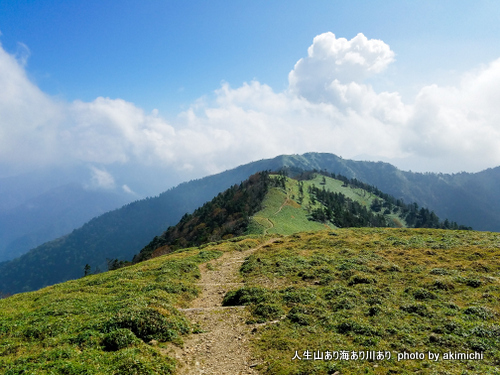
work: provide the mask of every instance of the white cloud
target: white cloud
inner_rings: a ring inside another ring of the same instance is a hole
[[[422,89],[416,98],[411,115],[407,124],[408,130],[401,142],[401,146],[413,154],[424,156],[434,159],[441,164],[446,160],[448,165],[460,166],[464,170],[482,168],[495,166],[500,164],[500,108],[498,104],[500,100],[500,58],[476,71],[465,74],[457,87],[439,87],[435,85],[430,85]]]
[[[128,185],[124,184],[123,186],[122,184],[122,190],[127,193],[130,194],[138,196],[137,195],[131,188],[130,190],[130,187]]]
[[[104,169],[100,169],[94,166],[91,166],[91,173],[92,175],[91,180],[92,184],[88,187],[96,188],[113,189],[115,186],[115,181],[112,175]]]
[[[353,82],[360,83],[370,76],[382,72],[394,59],[394,53],[387,44],[380,40],[369,40],[361,33],[349,41],[344,38],[336,38],[333,33],[329,32],[314,37],[313,43],[308,49],[308,56],[299,60],[295,65],[294,69],[289,73],[289,83],[291,91],[312,101],[330,101],[334,97],[339,94],[337,89],[339,85]]]
[[[53,162],[57,157],[54,151],[57,141],[57,125],[61,118],[62,108],[60,104],[45,94],[27,78],[23,65],[13,56],[5,52],[0,44],[0,164],[9,165],[16,164],[33,163],[38,165]]]
[[[342,111],[332,103],[314,103],[290,93],[276,93],[268,86],[256,82],[252,82],[232,90],[226,83],[217,93],[214,102],[197,109],[191,109],[182,114],[184,128],[192,131],[198,136],[190,138],[200,145],[193,150],[193,164],[197,160],[224,167],[233,166],[237,163],[273,156],[284,153],[301,153],[311,151],[337,152],[346,155],[354,155],[367,151],[389,157],[394,156],[394,149],[386,147],[388,143],[397,143],[398,129],[389,121],[381,123],[399,110],[397,108],[386,114],[382,103],[394,101],[390,94],[384,94],[379,98],[371,91],[363,97],[374,101],[366,112]],[[356,134],[356,142],[351,138]]]
[[[105,188],[121,187],[124,191],[133,191],[124,175],[149,176],[136,178],[149,185],[153,179],[165,181],[175,173],[179,179],[196,177],[234,167],[240,164],[285,153],[330,152],[349,158],[395,161],[397,165],[418,170],[440,170],[445,171],[475,170],[500,165],[500,112],[498,104],[500,97],[500,59],[464,75],[462,81],[453,87],[428,86],[423,88],[411,104],[404,104],[397,92],[376,92],[365,80],[371,75],[381,73],[394,59],[394,53],[383,41],[367,39],[362,33],[349,41],[326,32],[316,37],[308,51],[308,56],[299,60],[289,75],[289,89],[277,93],[270,87],[255,80],[233,89],[226,82],[212,95],[198,100],[187,111],[180,113],[174,122],[168,123],[155,111],[147,113],[128,101],[100,97],[90,102],[76,101],[70,103],[58,101],[44,93],[27,78],[22,62],[0,48],[0,167],[11,167],[50,165],[88,165],[91,169],[91,186]]]
[[[67,128],[61,133],[67,143],[72,145],[71,156],[77,160],[109,164],[114,163],[125,163],[133,159],[138,159],[147,164],[157,160],[168,162],[172,161],[175,157],[172,153],[171,147],[175,132],[173,128],[158,116],[156,112],[146,115],[142,109],[138,108],[132,103],[119,99],[99,98],[89,103],[76,101],[67,106],[67,118],[71,126]]]

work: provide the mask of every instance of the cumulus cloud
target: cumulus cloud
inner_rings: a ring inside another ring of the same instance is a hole
[[[498,105],[500,98],[500,58],[476,71],[465,74],[457,87],[440,87],[436,85],[431,85],[423,88],[416,97],[407,126],[408,130],[400,145],[412,154],[423,155],[440,162],[447,159],[449,164],[454,160],[456,164],[461,164],[464,170],[480,167],[495,166],[500,164],[500,109]]]
[[[53,162],[57,157],[53,151],[56,146],[58,129],[57,125],[60,121],[63,109],[60,104],[41,91],[37,86],[30,82],[26,75],[23,64],[13,56],[4,51],[0,44],[0,164],[19,164],[28,163],[43,164]]]
[[[147,164],[159,160],[165,162],[173,161],[176,157],[172,152],[172,145],[175,135],[174,128],[159,117],[156,113],[146,114],[142,109],[138,108],[132,103],[119,99],[113,99],[100,97],[89,103],[76,101],[67,106],[66,111],[67,120],[70,125],[61,132],[61,137],[67,145],[71,145],[71,157],[78,160],[89,162],[110,164],[115,163],[125,163],[133,159],[138,159]]]
[[[289,75],[290,90],[296,94],[304,97],[312,101],[330,101],[337,96],[342,96],[343,91],[341,85],[353,82],[360,83],[370,76],[382,72],[394,59],[394,53],[387,44],[380,40],[367,39],[363,34],[359,34],[349,41],[344,38],[336,38],[333,33],[327,32],[314,37],[313,43],[308,49],[308,56],[299,60]]]
[[[268,86],[255,81],[234,89],[225,84],[217,91],[215,101],[196,109],[192,108],[179,116],[184,120],[183,128],[198,134],[200,145],[194,153],[195,157],[193,161],[198,160],[225,167],[230,167],[231,163],[270,157],[285,153],[301,153],[311,151],[333,152],[345,155],[355,155],[365,151],[388,157],[401,156],[393,147],[386,147],[388,143],[397,143],[400,129],[389,121],[384,121],[397,116],[397,107],[389,113],[384,112],[383,102],[390,104],[395,99],[389,94],[378,97],[373,91],[366,95],[373,101],[369,110],[357,112],[353,110],[346,112],[331,103],[314,103],[288,92],[276,93]],[[203,144],[216,146],[203,147]]]
[[[226,82],[212,94],[197,101],[169,124],[155,111],[148,113],[126,100],[99,97],[90,102],[60,102],[44,93],[27,78],[23,62],[0,48],[0,166],[87,165],[91,172],[89,185],[109,189],[117,187],[132,193],[128,179],[119,176],[129,175],[146,176],[146,170],[156,171],[141,179],[147,185],[154,178],[176,175],[181,179],[196,177],[234,167],[240,164],[285,153],[330,152],[349,158],[392,161],[401,166],[419,170],[436,170],[447,171],[476,170],[500,164],[500,111],[498,104],[500,97],[500,59],[465,75],[454,87],[427,86],[422,88],[411,104],[404,104],[398,92],[376,92],[366,79],[373,75],[382,73],[394,60],[394,53],[384,41],[368,39],[361,33],[349,40],[327,33],[316,36],[306,56],[298,61],[289,75],[289,88],[278,93],[266,84],[254,81],[233,88]]]

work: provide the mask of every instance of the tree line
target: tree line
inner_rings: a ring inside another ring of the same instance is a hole
[[[326,207],[314,209],[311,213],[311,219],[317,221],[324,222],[328,221],[339,227],[358,227],[362,226],[381,227],[393,226],[392,221],[386,219],[385,215],[396,214],[403,219],[408,227],[417,228],[428,228],[462,230],[471,230],[471,228],[446,219],[442,222],[435,213],[427,208],[419,207],[417,203],[405,204],[404,201],[381,191],[376,187],[362,182],[354,178],[350,179],[339,174],[315,171],[318,173],[342,181],[344,187],[350,187],[362,189],[366,192],[375,196],[369,209],[341,193],[333,192],[313,186],[309,188],[309,194],[323,204]],[[311,172],[305,172],[298,179],[312,178]]]

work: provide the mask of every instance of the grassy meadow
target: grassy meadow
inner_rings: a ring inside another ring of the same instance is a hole
[[[163,342],[182,343],[182,337],[197,331],[176,307],[185,307],[198,295],[199,290],[195,283],[200,275],[198,265],[221,256],[223,251],[244,249],[255,246],[260,240],[248,238],[241,241],[237,239],[219,244],[211,244],[192,249],[183,250],[165,257],[161,257],[136,265],[55,285],[35,292],[19,294],[0,300],[0,373],[5,375],[24,374],[115,374],[119,375],[152,374],[170,374],[175,372],[175,362],[161,353]],[[159,341],[159,346],[150,345],[152,340]]]
[[[500,234],[492,233],[422,229],[378,229],[355,228],[330,231],[299,233],[284,238],[255,252],[240,268],[248,286],[228,293],[225,298],[225,305],[248,305],[253,314],[252,323],[266,323],[255,330],[254,348],[263,361],[258,368],[263,374],[349,374],[500,374],[500,303]],[[306,350],[333,353],[371,351],[391,352],[391,359],[379,360],[308,360],[303,358]],[[483,360],[442,360],[444,352],[483,352]],[[426,353],[423,360],[397,360],[397,353]],[[428,359],[428,351],[440,354],[440,360],[434,361]],[[297,354],[302,358],[291,360]]]
[[[314,174],[311,179],[299,181],[286,177],[285,187],[272,187],[268,192],[262,203],[262,209],[253,216],[249,226],[248,233],[257,234],[277,234],[288,235],[299,232],[323,230],[336,227],[331,223],[321,223],[310,220],[310,211],[324,207],[319,201],[315,199],[308,193],[308,189],[313,186],[324,188],[329,191],[342,194],[365,207],[370,207],[371,203],[378,197],[362,189],[344,185],[343,181],[318,174]],[[404,221],[395,214],[389,214],[389,218],[398,223],[396,226],[405,226]],[[272,178],[277,179],[282,176],[273,175]]]
[[[263,209],[253,216],[253,226],[251,222],[249,232],[254,233],[282,234],[287,235],[302,231],[315,231],[325,229],[325,225],[309,220],[307,216],[307,211],[293,199],[287,197],[287,193],[282,189],[272,188],[266,195],[262,203]],[[291,195],[291,186],[295,185],[297,181],[289,179],[287,185],[288,195]]]

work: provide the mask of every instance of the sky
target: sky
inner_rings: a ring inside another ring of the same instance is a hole
[[[143,194],[157,193],[183,181],[215,173],[246,163],[283,154],[326,152],[357,160],[386,161],[404,170],[451,173],[463,171],[474,172],[500,165],[500,4],[496,1],[230,1],[92,1],[19,1],[0,1],[0,178],[40,170],[82,170],[82,181],[89,186]]]

